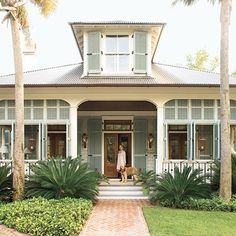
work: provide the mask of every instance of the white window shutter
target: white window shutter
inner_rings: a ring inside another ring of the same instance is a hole
[[[147,71],[147,51],[148,53],[147,44],[147,32],[135,32],[134,35],[134,73],[146,73]]]
[[[88,50],[87,54],[88,64],[88,73],[100,73],[101,69],[101,33],[99,32],[89,32],[88,35]]]

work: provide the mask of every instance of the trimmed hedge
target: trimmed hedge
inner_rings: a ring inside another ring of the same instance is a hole
[[[60,200],[50,199],[52,200],[47,200],[43,198],[32,198],[34,199],[25,200],[7,204],[0,205],[0,224],[3,224],[10,228],[13,228],[20,232],[29,234],[32,236],[71,236],[78,235],[91,212],[93,206],[91,200],[79,199],[65,198]]]
[[[209,199],[194,199],[192,198],[187,201],[183,201],[179,207],[179,208],[184,209],[194,210],[211,211],[219,211],[232,212],[236,212],[236,195],[234,195],[231,200],[230,202],[226,202],[219,198],[220,197],[214,196],[213,198]],[[160,204],[165,207],[173,207],[171,203],[167,201],[163,201],[165,202],[161,202]]]

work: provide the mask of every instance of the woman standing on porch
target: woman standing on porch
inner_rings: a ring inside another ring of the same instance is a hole
[[[123,149],[123,145],[120,144],[119,147],[118,155],[117,160],[117,171],[119,174],[121,167],[125,167],[126,163],[126,153]]]

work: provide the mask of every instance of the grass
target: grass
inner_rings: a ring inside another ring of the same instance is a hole
[[[146,207],[143,209],[145,218],[147,222],[151,236],[232,236],[236,235],[236,213],[226,212],[216,212],[198,211],[175,209],[166,208],[158,207]]]

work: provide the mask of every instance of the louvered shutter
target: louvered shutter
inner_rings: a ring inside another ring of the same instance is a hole
[[[147,136],[147,120],[145,119],[135,119],[134,122],[134,166],[143,170],[146,170],[146,152],[147,146],[146,148],[147,142],[146,144]]]
[[[146,73],[147,71],[147,33],[145,32],[135,32],[134,35],[134,73]]]
[[[89,119],[88,122],[88,162],[90,169],[100,172],[102,171],[102,148],[101,150],[102,144],[102,120],[100,119]]]
[[[101,45],[100,41],[101,37],[101,33],[99,32],[92,32],[88,33],[88,50],[87,54],[88,64],[88,73],[99,73],[101,70],[101,49]]]

